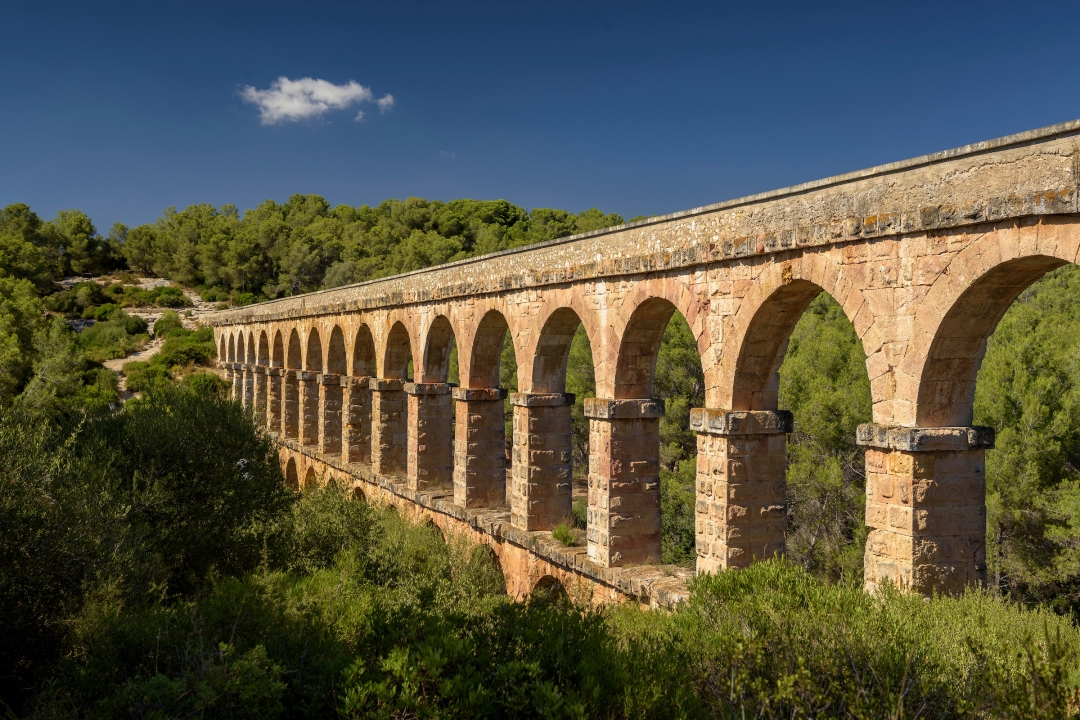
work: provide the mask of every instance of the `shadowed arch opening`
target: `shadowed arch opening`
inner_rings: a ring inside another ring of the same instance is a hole
[[[294,327],[290,332],[288,346],[287,364],[286,367],[293,370],[298,370],[302,368],[302,354],[300,337],[297,330]]]
[[[246,356],[248,364],[255,364],[257,359],[255,335],[249,332],[247,342],[247,349]]]
[[[317,481],[317,474],[313,466],[309,466],[306,472],[304,482],[305,489]]]
[[[323,368],[323,354],[320,336],[317,329],[313,328],[308,336],[306,356],[305,357],[305,370],[315,372],[321,372]]]
[[[372,377],[377,375],[376,350],[373,337],[370,328],[365,324],[358,329],[353,347],[352,368],[352,374],[357,377]]]
[[[496,310],[490,310],[483,316],[474,336],[473,345],[469,366],[470,374],[468,381],[470,388],[492,388],[499,387],[504,346],[508,336],[508,324],[502,313]]]
[[[421,377],[422,382],[447,382],[450,369],[451,354],[455,346],[455,335],[451,324],[445,316],[439,315],[433,322],[428,332],[427,340],[424,351],[423,370]]]
[[[575,311],[570,308],[560,308],[551,314],[541,331],[537,346],[532,369],[533,391],[539,393],[551,393],[566,392],[567,365],[575,335],[583,325]],[[591,353],[591,347],[586,334],[586,343]]]
[[[290,458],[286,465],[285,476],[286,486],[293,490],[299,490],[299,484],[298,473],[295,460],[294,458]]]
[[[556,577],[549,575],[545,575],[537,581],[532,590],[531,595],[532,599],[550,602],[559,602],[557,603],[569,602],[569,596],[563,584]]]
[[[383,378],[388,379],[408,380],[411,361],[411,350],[410,339],[408,331],[402,322],[398,321],[392,327],[387,339],[383,364]]]
[[[245,348],[246,342],[242,332],[236,335],[236,362],[242,363],[245,362]]]
[[[274,332],[273,348],[271,356],[271,366],[279,368],[284,367],[284,347],[281,330]]]
[[[670,301],[660,298],[650,298],[639,305],[634,311],[625,329],[621,340],[615,376],[614,395],[616,399],[645,398],[652,397],[656,361],[662,337],[676,308]]]
[[[471,587],[480,596],[507,595],[507,586],[505,574],[498,556],[491,546],[483,543],[473,546],[463,572],[459,576],[460,580]]]
[[[365,493],[361,487],[357,486],[353,488],[352,496],[355,501],[363,502],[367,502],[367,498]]]
[[[739,350],[732,387],[731,410],[777,410],[780,377],[779,370],[784,360],[789,338],[800,318],[813,300],[822,292],[822,288],[809,281],[796,280],[779,287],[762,303],[751,320]]]
[[[268,366],[270,361],[268,334],[264,331],[260,331],[257,355],[257,364],[264,366]]]
[[[227,343],[224,334],[219,338],[218,358],[224,361],[228,358],[227,351]]]
[[[344,336],[340,328],[336,324],[331,333],[327,355],[327,372],[331,374],[341,375],[345,375],[347,371],[346,352],[345,347]]]
[[[1045,256],[1032,256],[1002,263],[974,282],[956,301],[939,324],[925,361],[919,383],[916,425],[924,427],[969,426],[972,422],[976,380],[987,346],[987,341],[1010,306],[1023,291],[1050,271],[1067,264],[1063,259]]]

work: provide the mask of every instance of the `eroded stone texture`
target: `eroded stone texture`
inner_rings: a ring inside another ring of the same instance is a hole
[[[300,441],[306,445],[319,445],[320,418],[320,391],[321,387],[318,381],[319,373],[305,371],[297,371],[299,387],[300,413],[299,420],[299,433]]]
[[[444,487],[450,489],[453,477],[453,406],[450,394],[451,386],[446,383],[405,383],[404,390],[408,397],[407,477],[408,485],[412,490],[425,490]]]
[[[300,425],[300,398],[299,371],[291,370],[284,370],[282,378],[283,435],[288,438],[298,438]]]
[[[792,415],[786,411],[756,411],[730,412],[696,409],[691,414],[691,426],[698,434],[696,529],[696,544],[699,572],[714,572],[730,568],[747,566],[754,560],[768,558],[785,552],[786,513],[785,482],[786,462],[786,433],[792,430]]]
[[[326,373],[319,376],[318,382],[321,386],[322,402],[320,437],[320,446],[321,452],[331,455],[337,455],[341,453],[342,445],[342,404],[343,400],[342,383],[342,376],[335,374]]]
[[[498,388],[471,389],[455,387],[451,393],[456,405],[454,448],[454,503],[462,507],[468,508],[501,506],[505,504],[506,484],[504,401],[508,392]]]
[[[297,369],[328,369],[345,377],[403,378],[410,358],[419,382],[445,380],[451,337],[458,348],[459,376],[468,388],[497,388],[503,343],[512,344],[520,393],[514,405],[513,465],[509,490],[512,528],[538,538],[571,513],[570,411],[564,397],[567,354],[576,331],[582,327],[592,350],[597,396],[613,402],[652,396],[657,348],[668,318],[679,311],[692,329],[702,361],[707,410],[699,414],[697,567],[711,572],[783,551],[785,440],[777,407],[780,366],[793,326],[820,291],[835,297],[859,338],[866,356],[874,422],[887,429],[868,455],[868,472],[886,479],[868,486],[868,512],[875,512],[866,574],[871,588],[887,582],[922,591],[981,581],[979,537],[985,492],[977,487],[984,452],[971,425],[974,385],[988,336],[1017,294],[1048,271],[1076,260],[1080,242],[1080,121],[870,170],[403,275],[229,310],[211,318],[234,398],[244,401],[243,361],[254,355],[255,339],[265,336],[273,365],[291,368],[282,378],[281,424],[287,437],[309,436],[307,414],[301,424]],[[610,510],[629,463],[641,463],[641,478],[653,477],[653,429],[647,421],[615,416],[592,418],[595,500],[588,534],[600,558],[604,532],[611,564],[612,533],[625,521]],[[406,399],[399,379],[371,379],[371,469],[377,478],[406,474],[408,440]],[[968,489],[956,506],[895,502],[884,491],[904,480]],[[422,467],[448,473],[447,435],[425,442],[420,400],[416,400],[414,459],[417,488]],[[474,503],[471,468],[496,468],[494,441],[489,450],[468,443],[456,456],[461,502]],[[360,440],[344,440],[349,457],[364,463],[364,420],[343,421]],[[463,433],[495,422],[465,401]],[[968,448],[950,450],[937,445],[944,430],[962,427]],[[365,416],[348,390],[341,402]],[[640,448],[618,441],[621,436],[641,438]]]
[[[514,407],[511,506],[511,521],[515,527],[525,530],[549,530],[570,517],[572,508],[571,408],[575,396],[564,393],[516,393],[511,395],[511,402]]]
[[[266,411],[267,407],[267,368],[257,365],[254,369],[254,410],[256,423],[261,426],[265,426],[267,419]]]
[[[371,394],[372,420],[371,431],[371,464],[373,472],[379,475],[403,475],[406,470],[407,428],[406,423],[407,415],[406,396],[402,388],[402,382],[398,380],[383,380],[372,378],[369,383]]]
[[[590,559],[606,568],[629,564],[655,564],[660,562],[661,530],[659,460],[659,422],[664,413],[663,400],[620,400],[590,398],[585,400],[585,413],[590,425],[590,452],[588,482],[588,551]]]
[[[369,382],[371,378],[364,376],[343,378],[343,413],[344,433],[343,438],[346,463],[371,463],[371,425],[372,412],[371,393]]]
[[[866,523],[871,529],[866,546],[864,578],[868,590],[887,584],[925,594],[962,592],[966,585],[986,583],[985,535],[985,450],[994,446],[992,428],[887,428],[866,424],[860,427],[859,441],[866,446],[867,483]]]
[[[276,433],[282,433],[282,369],[272,367],[267,370],[268,397],[267,402],[267,424],[270,431]]]

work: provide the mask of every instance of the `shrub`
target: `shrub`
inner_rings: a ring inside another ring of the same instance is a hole
[[[150,392],[168,386],[171,381],[171,375],[162,364],[143,361],[125,363],[123,367],[126,389],[130,392],[143,393]]]
[[[171,308],[191,306],[191,302],[179,288],[168,286],[170,287],[160,287],[155,290],[156,295],[155,302],[159,306]]]
[[[555,539],[565,546],[569,547],[576,545],[577,539],[573,532],[566,523],[558,524],[553,530],[552,533],[553,538]]]
[[[112,319],[112,315],[120,310],[119,305],[109,302],[107,302],[93,309],[94,310],[93,317],[100,322]]]
[[[180,316],[173,310],[168,310],[154,323],[154,333],[156,337],[164,337],[174,330],[184,329]]]
[[[223,288],[217,287],[211,287],[202,290],[200,293],[200,298],[205,302],[222,302],[228,300],[228,293]]]

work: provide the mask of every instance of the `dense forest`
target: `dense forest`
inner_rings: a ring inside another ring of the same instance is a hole
[[[250,210],[202,205],[167,210],[156,223],[100,234],[86,215],[73,209],[45,222],[23,204],[0,210],[0,450],[10,461],[0,472],[0,605],[0,702],[20,716],[185,717],[206,712],[234,716],[452,716],[831,715],[945,716],[968,713],[1023,717],[1065,708],[1080,682],[1075,621],[1080,608],[1080,312],[1080,269],[1067,265],[1030,287],[1008,311],[989,344],[977,385],[975,420],[997,429],[997,449],[987,454],[989,589],[966,598],[922,604],[898,596],[874,600],[861,595],[865,469],[854,427],[870,420],[870,392],[861,345],[838,304],[824,293],[813,302],[794,331],[781,372],[781,407],[793,410],[797,424],[788,444],[788,558],[745,573],[698,580],[690,606],[671,616],[574,612],[552,597],[514,606],[501,597],[489,558],[331,489],[299,495],[285,492],[268,441],[222,394],[222,382],[199,368],[213,361],[212,332],[182,324],[186,289],[225,307],[378,277],[620,223],[617,214],[520,208],[504,201],[387,201],[375,207],[332,207],[319,196],[297,196]],[[666,331],[657,363],[656,391],[668,408],[661,425],[663,562],[693,565],[696,439],[689,429],[689,409],[705,404],[701,363],[688,324],[676,313]],[[571,348],[566,389],[579,397],[574,412],[574,463],[580,474],[587,467],[588,435],[582,400],[596,392],[589,341],[580,329]],[[101,364],[143,348],[151,336],[165,341],[157,356],[125,367],[127,389],[143,396],[123,403],[117,376]],[[516,388],[516,364],[508,344],[503,360],[502,385]],[[151,328],[132,308],[168,309]],[[134,284],[143,275],[173,282],[149,291]],[[56,285],[73,274],[107,278]],[[824,625],[839,628],[836,638],[814,631]]]

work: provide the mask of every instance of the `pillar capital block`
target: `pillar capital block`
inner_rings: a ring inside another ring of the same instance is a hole
[[[299,371],[295,371],[299,380],[303,382],[317,382],[321,375],[315,372],[298,370]]]
[[[253,366],[253,372],[259,375],[265,375],[268,369],[266,366],[257,364]]]
[[[384,379],[371,377],[368,384],[370,391],[388,392],[401,391],[403,388],[403,381],[398,379]]]
[[[649,419],[660,418],[664,417],[665,405],[663,399],[628,399],[586,398],[584,402],[584,416],[593,419]]]
[[[924,428],[914,427],[898,427],[873,424],[860,424],[857,430],[857,443],[864,446],[886,450],[897,450],[905,452],[930,452],[949,451],[958,452],[981,449],[994,449],[995,433],[994,428],[985,426]]]
[[[705,408],[691,408],[690,427],[696,432],[722,436],[777,434],[793,432],[793,414],[785,410],[763,411],[729,411]]]
[[[505,399],[508,395],[508,390],[501,388],[465,388],[454,386],[451,391],[452,396],[455,400],[462,401],[497,401]]]
[[[278,367],[266,367],[266,374],[270,377],[280,377],[283,373],[283,369]]]
[[[443,395],[450,394],[451,388],[456,386],[446,383],[426,383],[406,382],[403,386],[404,391],[408,394],[413,396],[422,395]]]
[[[510,393],[510,400],[512,405],[520,407],[553,407],[572,406],[575,402],[575,395],[571,393]]]
[[[369,383],[373,378],[370,376],[342,376],[342,386],[347,388],[359,390],[370,390]]]
[[[317,383],[328,386],[342,386],[343,375],[329,373],[322,373],[317,376]]]

